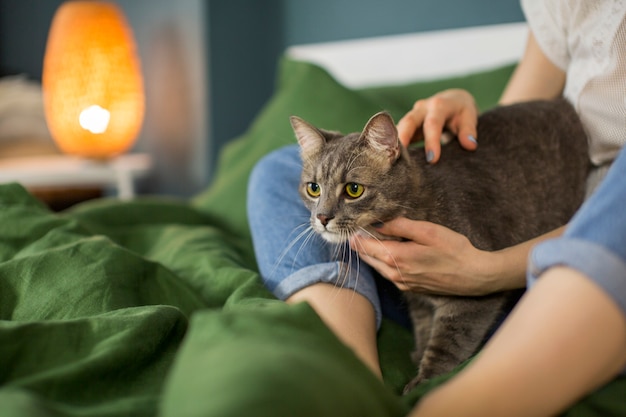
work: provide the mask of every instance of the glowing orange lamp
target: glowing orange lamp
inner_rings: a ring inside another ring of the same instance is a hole
[[[116,4],[103,1],[68,1],[61,5],[54,16],[48,38],[44,60],[42,82],[46,120],[51,134],[58,146],[63,152],[90,158],[105,159],[113,157],[130,149],[141,129],[144,113],[144,92],[140,65],[132,32],[122,12]]]

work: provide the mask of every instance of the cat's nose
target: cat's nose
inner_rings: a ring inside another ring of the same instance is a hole
[[[317,217],[322,225],[325,227],[327,226],[329,221],[333,219],[335,217],[325,215],[323,214],[317,214]]]

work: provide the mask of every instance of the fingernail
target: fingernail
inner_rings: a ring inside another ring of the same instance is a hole
[[[426,155],[426,159],[429,163],[433,161],[434,157],[434,152],[432,150],[428,150]]]
[[[473,135],[469,135],[468,137],[468,141],[469,139],[472,143],[477,144],[477,140],[476,139]]]
[[[380,222],[375,222],[371,224],[371,226],[378,229],[379,228],[383,227],[384,223],[379,221]]]

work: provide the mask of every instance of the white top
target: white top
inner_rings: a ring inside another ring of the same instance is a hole
[[[580,116],[588,135],[590,147],[589,151],[592,162],[599,165],[612,161],[626,142],[626,0],[520,0],[529,25],[541,49],[554,64],[566,72],[565,97],[573,104]]]

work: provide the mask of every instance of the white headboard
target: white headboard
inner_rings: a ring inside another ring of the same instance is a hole
[[[287,51],[287,55],[295,59],[311,62],[321,66],[331,73],[338,81],[349,87],[356,88],[369,86],[397,84],[421,80],[429,80],[461,75],[488,69],[516,62],[522,57],[528,32],[526,23],[511,23],[458,29],[423,32],[412,34],[377,37],[353,40],[291,46]]]

